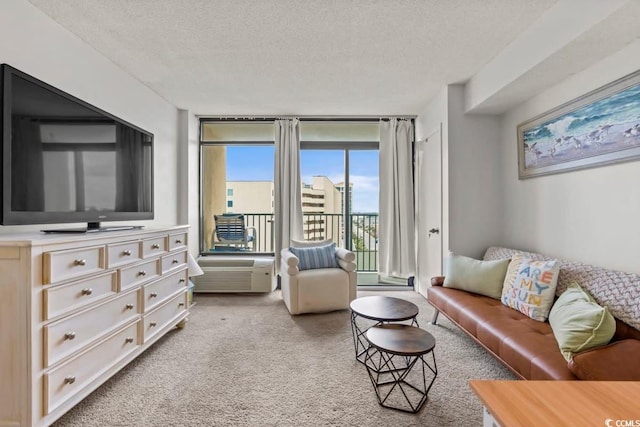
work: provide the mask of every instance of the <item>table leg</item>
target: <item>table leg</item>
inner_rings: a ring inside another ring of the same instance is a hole
[[[365,359],[365,364],[379,404],[385,407],[405,412],[414,413],[418,412],[427,400],[428,393],[437,376],[437,368],[433,351],[430,351],[432,363],[430,365],[425,358],[426,354],[416,356],[396,355],[381,351],[371,347]],[[396,365],[395,356],[400,358],[404,366]],[[374,358],[375,354],[379,355],[379,359]],[[418,371],[413,371],[414,367]]]

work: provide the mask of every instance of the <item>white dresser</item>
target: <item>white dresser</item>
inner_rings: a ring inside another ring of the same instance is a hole
[[[187,297],[188,280],[187,265],[187,225],[169,228],[80,234],[28,234],[0,235],[0,426],[36,426],[49,425],[126,365],[173,327],[184,327],[188,316]]]

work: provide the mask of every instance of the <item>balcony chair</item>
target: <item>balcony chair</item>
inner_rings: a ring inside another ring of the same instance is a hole
[[[212,245],[214,250],[221,246],[228,250],[249,251],[255,250],[256,238],[256,231],[255,227],[246,227],[245,222],[244,215],[240,214],[224,214],[220,215],[214,215],[215,225],[215,229],[212,234]],[[252,233],[248,232],[252,229]]]
[[[329,244],[309,246],[309,242],[300,242],[292,241],[292,248],[284,248],[281,252],[281,264],[280,268],[282,297],[287,308],[292,315],[307,313],[319,313],[350,308],[350,302],[357,297],[355,254],[351,251],[341,248],[336,248],[334,243]],[[302,244],[306,247],[294,247]]]

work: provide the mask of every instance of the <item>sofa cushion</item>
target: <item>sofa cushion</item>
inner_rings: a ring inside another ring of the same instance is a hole
[[[519,312],[503,305],[499,300],[460,290],[435,286],[427,291],[428,302],[487,349],[503,363],[524,379],[549,380],[571,380],[576,378],[568,369],[566,361],[559,350],[549,323],[533,320]]]
[[[289,249],[299,260],[299,264],[298,266],[301,271],[304,270],[326,268],[339,268],[335,254],[335,243],[323,246],[298,248],[290,247]]]
[[[595,381],[596,380],[619,381],[629,380],[632,381],[640,381],[640,363],[638,363],[638,354],[640,354],[640,340],[632,339],[618,341],[605,346],[585,351],[575,355],[568,365],[571,372],[575,374],[579,379]]]
[[[537,261],[516,254],[512,258],[507,270],[502,291],[502,304],[517,310],[535,320],[543,322],[547,320],[555,295],[560,265],[557,260]]]
[[[505,276],[509,263],[509,259],[490,261],[483,261],[459,255],[451,255],[448,260],[448,266],[443,285],[445,287],[463,290],[490,297],[496,299],[500,299],[502,292],[502,288]]]
[[[616,321],[606,308],[598,305],[592,297],[577,284],[573,282],[558,299],[553,306],[549,315],[549,322],[562,353],[567,361],[571,360],[574,354],[609,343],[616,330]]]
[[[301,271],[298,275],[298,288],[296,295],[299,313],[315,313],[326,312],[348,308],[351,300],[350,293],[349,274],[343,270],[338,268],[328,268],[326,269],[314,269]]]

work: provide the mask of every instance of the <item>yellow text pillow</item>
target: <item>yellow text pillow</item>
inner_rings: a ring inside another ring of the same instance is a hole
[[[519,311],[532,319],[544,322],[548,317],[554,300],[560,266],[558,260],[537,261],[515,254],[512,258],[507,270],[503,285],[501,301],[505,305]]]

